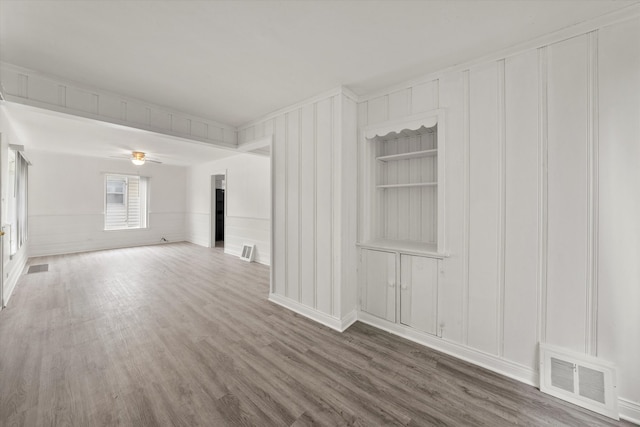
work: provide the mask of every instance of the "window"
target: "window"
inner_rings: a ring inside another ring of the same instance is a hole
[[[145,177],[122,175],[107,175],[105,182],[105,230],[113,230],[130,229],[147,228],[147,205],[148,179]]]
[[[28,169],[29,163],[20,151],[23,146],[11,146],[9,150],[9,180],[11,188],[8,200],[8,209],[7,222],[10,226],[10,256],[14,256],[27,240],[27,201]],[[11,147],[20,147],[20,149],[14,149]]]
[[[124,205],[125,199],[126,179],[118,179],[114,178],[107,181],[107,189],[106,187],[107,195],[107,204],[113,204]]]

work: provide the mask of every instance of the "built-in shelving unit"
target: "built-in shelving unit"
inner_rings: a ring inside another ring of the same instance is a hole
[[[441,109],[400,121],[392,121],[364,128],[362,138],[362,170],[363,198],[361,204],[361,218],[364,225],[360,239],[361,245],[376,242],[375,246],[384,249],[380,242],[386,242],[396,250],[404,246],[413,253],[418,245],[418,252],[437,254],[444,252],[444,228],[443,223],[444,209],[443,160],[444,156],[443,115]]]
[[[444,111],[437,110],[425,114],[413,116],[405,120],[393,121],[366,127],[362,130],[360,142],[360,192],[359,215],[361,223],[359,234],[359,315],[369,323],[383,327],[403,328],[410,334],[420,333],[441,336],[438,330],[438,298],[440,266],[446,256],[444,244],[444,146]]]

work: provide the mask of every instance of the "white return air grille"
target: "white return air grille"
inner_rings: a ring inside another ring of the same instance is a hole
[[[540,344],[540,390],[551,395],[615,419],[619,419],[616,380],[616,371],[614,366],[597,358],[573,352],[546,344]]]
[[[243,246],[240,258],[245,261],[252,262],[254,258],[255,246],[256,245],[244,244],[243,245]]]

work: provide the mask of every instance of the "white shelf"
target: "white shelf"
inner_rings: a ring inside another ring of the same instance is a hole
[[[394,188],[399,188],[418,187],[433,186],[437,186],[437,182],[426,182],[424,183],[416,183],[394,184],[388,184],[378,185],[375,187],[379,189]]]
[[[410,159],[428,157],[432,157],[437,155],[437,149],[432,149],[428,150],[403,153],[383,156],[376,157],[376,160],[385,162],[390,161],[396,161]]]
[[[383,239],[375,239],[369,241],[358,243],[356,244],[361,248],[395,252],[412,255],[418,255],[436,258],[443,258],[447,257],[447,254],[437,252],[437,245],[433,243],[427,243],[414,241]]]
[[[444,256],[437,250],[444,251],[444,164],[446,149],[444,142],[444,110],[438,110],[427,113],[391,121],[365,129],[362,135],[360,157],[362,167],[359,172],[362,183],[362,231],[359,237],[368,247],[382,251],[411,254],[435,258]]]

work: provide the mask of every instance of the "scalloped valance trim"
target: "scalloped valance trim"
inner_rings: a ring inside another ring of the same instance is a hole
[[[404,131],[417,131],[424,127],[427,129],[435,127],[440,122],[443,120],[444,110],[439,109],[416,115],[414,115],[404,119],[387,121],[379,124],[365,127],[363,130],[365,138],[370,140],[376,138],[383,138],[393,133],[400,135]]]

